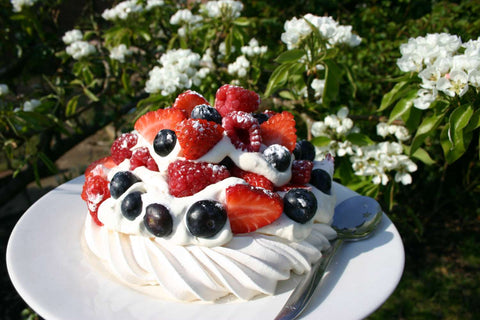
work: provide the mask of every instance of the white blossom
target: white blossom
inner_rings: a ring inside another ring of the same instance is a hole
[[[239,17],[243,9],[243,5],[240,1],[228,0],[221,0],[217,1],[209,1],[202,7],[201,11],[211,18],[217,18],[234,19]]]
[[[75,59],[80,59],[87,56],[95,53],[96,51],[95,47],[89,43],[85,41],[76,41],[72,43],[66,48],[66,52]]]
[[[150,10],[155,7],[162,6],[164,5],[164,1],[162,0],[147,0],[147,3],[145,7],[146,10]]]
[[[110,55],[109,56],[112,60],[116,60],[123,63],[124,61],[125,63],[125,57],[127,56],[129,56],[133,53],[132,52],[125,44],[121,44],[117,46],[112,48],[110,51]]]
[[[30,99],[32,100],[25,101],[23,105],[23,111],[25,111],[29,112],[34,111],[37,107],[41,105],[41,101],[37,99]]]
[[[34,5],[38,0],[10,0],[11,4],[13,7],[13,11],[16,12],[21,12],[22,8],[25,7],[30,7]]]
[[[246,77],[248,73],[248,69],[250,68],[250,63],[243,54],[242,56],[237,57],[235,62],[228,65],[228,73],[232,75],[237,76],[240,78],[242,78]]]
[[[249,42],[247,46],[242,46],[241,49],[242,54],[243,54],[249,57],[258,56],[266,53],[268,49],[267,50],[267,46],[259,46],[259,45],[258,41],[254,38],[252,38]]]
[[[195,25],[202,21],[202,17],[198,15],[194,15],[190,10],[186,9],[181,9],[183,10],[178,10],[175,14],[171,16],[170,21],[171,25]]]
[[[74,30],[67,31],[62,38],[62,41],[67,45],[77,41],[79,41],[83,39],[83,35],[81,31],[77,29],[72,29]]]
[[[107,9],[102,13],[102,17],[106,20],[115,20],[117,19],[124,20],[128,18],[129,14],[138,12],[142,12],[144,9],[142,5],[136,0],[127,0],[119,3],[111,9]]]
[[[7,85],[5,84],[0,84],[0,96],[7,94],[9,91],[9,89]]]

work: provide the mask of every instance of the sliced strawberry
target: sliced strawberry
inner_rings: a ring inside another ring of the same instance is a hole
[[[174,127],[178,142],[181,147],[181,154],[187,159],[197,159],[206,153],[216,144],[222,139],[224,129],[217,123],[203,119],[185,119]]]
[[[108,170],[116,166],[117,165],[114,161],[111,156],[107,156],[107,157],[102,158],[93,162],[87,167],[85,171],[85,175],[86,177],[92,175],[100,175],[106,177]]]
[[[262,175],[240,169],[240,168],[235,166],[231,170],[232,177],[233,176],[238,177],[243,179],[248,183],[253,186],[266,189],[266,190],[273,191],[274,187],[273,183],[268,179]]]
[[[232,232],[236,234],[252,232],[273,222],[279,218],[283,211],[283,200],[276,194],[261,188],[257,188],[249,185],[238,184],[226,188],[226,209]]]
[[[194,107],[198,105],[206,104],[209,105],[208,101],[200,94],[192,90],[188,90],[177,96],[172,108],[175,109],[181,110],[184,114],[186,118],[189,118]]]
[[[100,175],[95,175],[92,170],[91,174],[87,175],[83,187],[81,196],[84,201],[85,199],[90,214],[97,225],[101,226],[103,225],[98,219],[97,215],[100,204],[104,201],[110,197],[110,192],[108,187],[109,183],[107,179]]]
[[[230,177],[230,173],[225,166],[212,164],[205,162],[196,162],[185,160],[177,160],[174,162],[170,163],[167,170],[169,191],[174,197],[183,197],[192,195],[202,190],[209,185]]]
[[[237,86],[226,84],[219,88],[216,93],[215,103],[215,107],[221,115],[223,117],[233,111],[243,111],[249,113],[255,112],[258,108],[260,103],[260,97],[256,92]]]
[[[286,111],[271,116],[268,120],[264,122],[260,125],[261,129],[262,141],[267,146],[274,144],[279,144],[285,146],[291,153],[295,148],[297,136],[296,135],[295,120],[293,115]]]
[[[136,121],[134,126],[135,130],[145,138],[149,143],[153,143],[153,141],[158,132],[163,129],[169,129],[174,130],[176,124],[186,118],[181,110],[169,108],[170,109],[159,109],[155,111],[151,111],[143,115]]]
[[[290,182],[290,183],[294,184],[298,184],[302,185],[306,184],[310,181],[312,169],[313,169],[313,163],[312,161],[304,160],[294,160],[292,164],[292,176]]]

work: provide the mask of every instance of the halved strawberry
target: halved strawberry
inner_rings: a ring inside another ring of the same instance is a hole
[[[106,177],[107,171],[109,171],[105,169],[110,169],[117,166],[117,164],[116,164],[111,156],[107,156],[107,157],[102,158],[93,162],[86,168],[85,172],[85,176],[87,177],[91,175],[100,175],[104,177]]]
[[[103,226],[103,223],[99,220],[97,215],[100,204],[111,196],[110,192],[108,187],[109,183],[106,178],[101,175],[95,175],[92,171],[86,178],[85,182],[83,186],[81,197],[87,203],[87,207],[90,214],[97,225]]]
[[[238,184],[226,188],[226,209],[232,232],[236,234],[252,232],[273,222],[279,218],[283,211],[283,201],[279,195],[261,188],[257,188],[249,185]]]
[[[241,169],[240,168],[235,166],[231,170],[232,177],[233,176],[238,177],[243,179],[249,184],[255,187],[258,187],[263,188],[270,191],[273,191],[274,187],[273,183],[268,179],[265,176],[251,172],[246,171]]]
[[[197,159],[206,153],[216,144],[222,139],[224,129],[217,123],[203,119],[186,119],[177,124],[175,131],[177,138],[177,140],[181,147],[181,155],[187,159]]]
[[[186,118],[189,118],[194,107],[198,105],[206,104],[209,105],[208,101],[200,94],[192,90],[188,90],[177,96],[172,108],[175,109],[181,110],[184,114]]]
[[[262,138],[263,143],[268,146],[274,144],[279,144],[285,146],[291,153],[295,148],[297,136],[296,135],[295,120],[293,115],[286,111],[271,116],[268,120],[264,122],[260,125]]]
[[[182,121],[185,117],[182,111],[178,109],[168,108],[170,109],[159,109],[155,111],[151,111],[143,115],[136,121],[134,126],[135,130],[145,138],[149,143],[153,143],[153,141],[158,132],[163,129],[169,129],[173,130],[178,122]]]

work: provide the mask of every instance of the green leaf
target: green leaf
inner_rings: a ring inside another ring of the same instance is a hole
[[[470,143],[473,136],[471,132],[466,134],[462,131],[457,132],[458,135],[456,139],[456,144],[454,145],[451,140],[449,132],[450,132],[450,123],[447,123],[441,133],[440,138],[441,145],[444,152],[445,160],[450,164],[454,162],[460,158],[464,154]]]
[[[377,111],[382,111],[386,109],[392,105],[395,101],[399,99],[399,98],[403,92],[404,87],[408,84],[408,81],[403,81],[399,82],[393,87],[391,91],[384,95],[381,102],[380,107]]]
[[[268,82],[264,95],[265,97],[269,97],[274,92],[283,86],[287,82],[289,74],[289,71],[291,66],[288,64],[281,64],[274,70]]]
[[[336,99],[338,95],[341,77],[341,70],[335,62],[331,60],[325,60],[325,84],[323,96],[323,105],[328,106],[332,100]]]
[[[318,137],[314,137],[311,141],[312,144],[316,146],[323,147],[321,146],[326,146],[330,143],[331,139],[329,137],[325,136],[316,136]]]
[[[300,49],[293,49],[282,53],[274,60],[279,63],[294,62],[298,61],[301,58],[305,55],[305,51]]]
[[[471,117],[469,122],[467,126],[465,127],[465,131],[468,132],[472,131],[480,127],[480,109],[479,109],[475,111]]]
[[[83,91],[86,96],[91,100],[95,102],[98,102],[99,100],[99,98],[93,93],[88,89],[86,88],[84,88]]]
[[[449,118],[449,123],[450,127],[449,134],[449,138],[454,147],[459,143],[464,144],[463,137],[463,130],[468,124],[471,117],[473,113],[473,109],[471,105],[463,105],[456,108],[451,114]]]
[[[401,99],[398,101],[390,114],[388,123],[390,124],[395,120],[396,120],[400,118],[407,112],[411,109],[413,105],[413,101],[417,95],[417,89],[413,89],[408,92],[405,97]]]
[[[250,25],[251,23],[251,22],[248,18],[244,17],[240,17],[236,19],[233,22],[234,25],[245,27]]]
[[[77,96],[73,96],[67,103],[65,113],[67,117],[69,117],[75,114],[78,103],[78,101],[80,97],[80,95],[75,95]]]
[[[51,173],[57,173],[58,171],[57,167],[56,166],[43,152],[39,152],[38,155],[38,156],[40,159],[46,166]]]
[[[360,133],[351,133],[345,138],[349,141],[353,143],[352,144],[359,146],[364,146],[368,145],[373,144],[373,142],[367,135]]]
[[[437,115],[433,115],[429,117],[424,118],[422,122],[418,128],[414,138],[411,145],[410,154],[411,155],[420,147],[428,135],[432,133],[438,126],[444,118],[445,114],[441,114]]]
[[[412,157],[421,161],[425,164],[428,165],[432,165],[436,163],[430,156],[427,151],[422,148],[418,148],[411,157]],[[409,153],[408,150],[407,153]]]

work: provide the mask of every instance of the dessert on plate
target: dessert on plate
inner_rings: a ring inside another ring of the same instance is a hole
[[[156,288],[162,297],[183,301],[214,301],[232,298],[248,300],[260,295],[273,295],[279,281],[289,279],[292,272],[301,274],[311,269],[311,264],[320,258],[337,234],[330,226],[336,200],[332,188],[333,158],[329,156],[320,161],[315,161],[315,148],[306,140],[297,141],[294,116],[288,112],[259,111],[260,97],[254,92],[237,86],[225,85],[218,89],[213,106],[198,92],[189,90],[179,95],[172,107],[148,112],[136,120],[133,131],[122,135],[113,142],[110,155],[91,164],[86,170],[82,196],[88,207],[83,235],[88,248],[114,276],[130,286]]]

